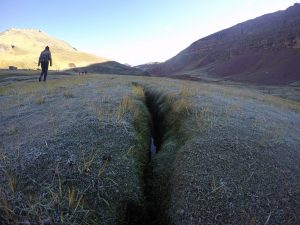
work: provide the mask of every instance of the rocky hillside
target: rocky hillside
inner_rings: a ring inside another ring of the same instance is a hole
[[[52,37],[45,33],[39,30],[31,29],[15,29],[13,28],[0,33],[0,68],[8,68],[8,66],[15,66],[19,68],[26,69],[36,69],[40,52],[48,45],[52,53],[53,61],[53,65],[52,69],[57,69],[61,70],[80,66],[85,66],[90,64],[104,62],[109,60],[86,53],[80,52],[75,48],[71,46],[66,42]]]
[[[284,84],[299,81],[300,77],[300,4],[297,3],[283,11],[267,14],[257,18],[244,22],[201,39],[193,43],[174,57],[161,64],[155,66],[151,66],[148,71],[156,75],[160,75],[173,76],[177,75],[198,76],[205,75],[222,77],[234,80],[268,84]]]

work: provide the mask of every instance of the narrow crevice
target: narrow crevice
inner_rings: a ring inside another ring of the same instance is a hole
[[[176,148],[180,146],[177,143],[180,130],[180,120],[176,112],[172,111],[172,101],[168,101],[167,95],[147,87],[143,87],[144,93],[144,103],[146,106],[150,116],[148,125],[152,135],[148,137],[149,155],[149,160],[144,169],[144,199],[143,206],[134,204],[127,204],[126,215],[126,224],[137,225],[135,224],[154,225],[170,225],[169,219],[166,213],[166,202],[168,202],[169,196],[169,176],[171,168],[167,169],[160,174],[156,174],[161,170],[156,171],[156,167],[159,162],[155,160],[159,155],[161,151],[165,151],[163,145],[171,139],[175,142]],[[168,158],[168,165],[172,164],[173,157]]]
[[[150,159],[148,164],[144,172],[145,189],[146,207],[148,215],[150,219],[148,224],[154,225],[168,225],[169,222],[165,213],[160,204],[162,200],[161,195],[156,189],[158,180],[156,180],[155,174],[153,170],[154,165],[151,160],[159,153],[163,144],[165,134],[167,129],[166,124],[166,114],[170,112],[170,106],[166,102],[165,96],[163,94],[144,88],[145,98],[145,103],[151,116],[151,134],[149,151]]]
[[[165,126],[164,128],[165,120],[165,112],[162,112],[159,108],[159,104],[163,104],[163,99],[159,102],[157,101],[160,95],[149,91],[145,91],[145,103],[148,109],[151,116],[151,134],[150,153],[151,151],[151,147],[154,147],[157,154],[160,149],[163,141],[163,137],[165,132]]]

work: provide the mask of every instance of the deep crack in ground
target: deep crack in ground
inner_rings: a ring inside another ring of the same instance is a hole
[[[144,192],[145,202],[144,200],[144,205],[139,205],[132,203],[127,203],[127,211],[126,215],[125,224],[136,225],[136,224],[143,225],[169,225],[169,220],[166,215],[165,211],[161,204],[165,200],[166,194],[157,189],[161,185],[158,178],[155,174],[153,170],[155,165],[152,161],[162,149],[161,148],[163,144],[165,139],[165,135],[168,131],[168,129],[172,129],[172,125],[168,123],[167,119],[168,113],[173,113],[171,109],[172,108],[169,102],[166,101],[166,96],[162,93],[148,89],[144,87],[144,91],[145,95],[144,103],[147,107],[150,114],[151,137],[149,137],[149,161],[146,166],[144,172],[144,183],[145,187]]]

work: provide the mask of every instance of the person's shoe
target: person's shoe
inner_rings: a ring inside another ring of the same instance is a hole
[[[39,82],[41,82],[41,78],[39,78]]]

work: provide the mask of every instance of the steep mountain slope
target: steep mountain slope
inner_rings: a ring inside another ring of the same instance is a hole
[[[90,54],[77,51],[77,50],[64,41],[54,38],[39,30],[31,29],[15,29],[13,28],[0,33],[0,68],[6,68],[9,66],[15,66],[19,68],[28,69],[36,69],[40,52],[48,45],[52,53],[53,61],[53,65],[52,69],[67,69],[71,67],[80,66],[85,66],[90,64],[108,61],[107,59],[95,56]]]
[[[264,15],[260,17],[238,24],[230,28],[223,30],[201,39],[195,42],[174,57],[161,64],[151,67],[148,71],[153,74],[158,75],[182,75],[201,76],[201,74],[206,74],[229,78],[229,79],[259,83],[266,83],[281,84],[300,81],[300,4],[296,4],[286,9],[286,10]]]

